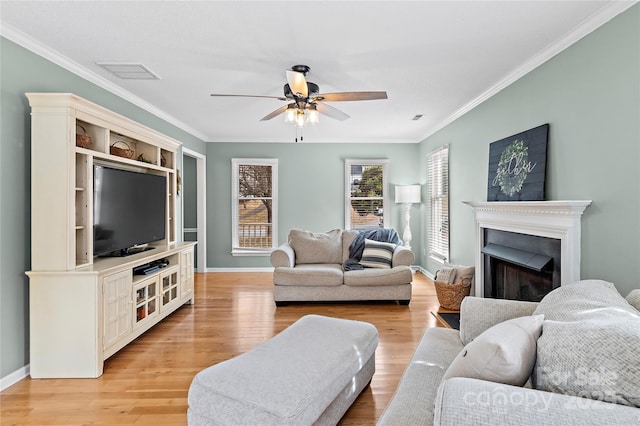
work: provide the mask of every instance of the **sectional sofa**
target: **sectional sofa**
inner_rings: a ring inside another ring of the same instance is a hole
[[[550,293],[539,303],[469,297],[462,302],[460,330],[441,328],[427,329],[402,377],[394,396],[379,420],[377,425],[520,425],[640,425],[640,290],[633,290],[625,300],[611,283],[597,280],[586,280],[561,286]]]

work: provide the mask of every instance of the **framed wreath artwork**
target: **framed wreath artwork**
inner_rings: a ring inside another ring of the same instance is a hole
[[[489,157],[489,169],[487,201],[541,201],[545,199],[545,187],[546,161],[549,124],[545,124],[500,140],[490,144]]]

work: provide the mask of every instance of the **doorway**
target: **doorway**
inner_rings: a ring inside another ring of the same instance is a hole
[[[183,241],[197,241],[194,256],[194,263],[196,272],[206,272],[206,266],[206,158],[205,156],[189,149],[183,147],[182,152],[182,180],[181,199],[183,234]]]

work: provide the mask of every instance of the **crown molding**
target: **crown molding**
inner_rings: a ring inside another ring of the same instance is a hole
[[[583,21],[580,25],[569,32],[561,39],[557,42],[549,46],[522,64],[491,87],[477,97],[431,128],[422,140],[426,139],[472,110],[504,89],[575,43],[598,28],[636,4],[640,0],[622,1],[613,1],[603,7]]]
[[[33,38],[7,24],[3,23],[0,26],[0,35],[28,50],[61,67],[129,102],[137,106],[155,116],[198,138],[203,141],[207,141],[207,136],[201,132],[191,127],[169,114],[95,73]]]

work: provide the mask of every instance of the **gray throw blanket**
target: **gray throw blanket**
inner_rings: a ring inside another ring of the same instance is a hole
[[[352,242],[349,248],[349,258],[343,263],[343,271],[360,270],[364,269],[364,266],[359,263],[363,254],[366,239],[397,244],[402,244],[402,241],[399,237],[395,229],[389,228],[379,228],[377,229],[361,231]]]

